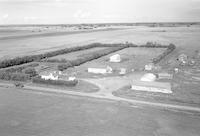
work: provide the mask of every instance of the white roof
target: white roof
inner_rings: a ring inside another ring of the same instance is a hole
[[[156,80],[156,75],[155,75],[152,73],[148,73],[146,74],[141,77],[141,81],[152,82]]]

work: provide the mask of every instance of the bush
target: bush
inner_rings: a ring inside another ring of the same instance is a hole
[[[18,66],[13,67],[9,68],[6,68],[1,71],[3,71],[11,73],[17,72],[21,72],[25,69],[31,67],[35,67],[39,65],[38,63],[31,63],[33,64],[29,64]]]
[[[16,82],[14,83],[15,87],[23,88],[25,86],[23,84],[19,82]]]
[[[25,69],[22,71],[22,72],[28,75],[30,75],[30,77],[33,77],[37,75],[37,73],[35,69],[36,68],[29,67]]]
[[[25,81],[30,80],[30,76],[26,74],[20,73],[15,73],[1,72],[0,75],[0,79],[5,80],[21,81]]]
[[[77,80],[71,81],[57,80],[47,80],[43,79],[40,77],[34,77],[32,80],[33,83],[45,84],[50,85],[54,85],[63,86],[72,87],[77,85],[78,81]]]
[[[62,71],[70,67],[72,67],[72,64],[70,62],[66,62],[68,63],[61,64],[60,63],[57,67],[59,71]]]

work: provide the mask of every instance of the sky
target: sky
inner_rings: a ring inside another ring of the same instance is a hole
[[[140,22],[193,22],[195,21],[200,22],[200,0],[0,0],[0,24],[56,24],[97,23],[103,23]]]

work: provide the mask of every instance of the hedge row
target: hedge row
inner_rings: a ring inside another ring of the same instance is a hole
[[[50,85],[54,85],[63,86],[72,87],[77,85],[78,81],[77,80],[71,81],[57,80],[47,80],[43,79],[40,77],[34,77],[32,80],[33,83],[45,84]]]
[[[43,59],[59,55],[68,53],[72,52],[77,51],[88,49],[96,47],[106,47],[110,45],[108,44],[104,44],[96,43],[92,43],[94,44],[90,44],[86,46],[77,46],[75,47],[62,49],[54,51],[48,52],[43,54],[33,55],[26,56],[13,58],[13,59],[4,60],[0,62],[0,68],[4,68],[16,65],[19,65],[35,61],[41,61],[39,60]],[[122,46],[122,44],[110,44],[113,46]]]
[[[113,44],[108,44],[94,43],[86,46],[77,46],[75,47],[62,49],[45,53],[44,54],[32,55],[20,57],[12,58],[14,59],[9,59],[1,61],[0,62],[0,68],[4,68],[16,65],[19,65],[35,61],[41,61],[39,60],[51,57],[68,53],[83,50],[98,47],[124,47],[122,46],[131,47],[139,47],[160,48],[166,48],[167,46],[160,45],[156,44],[152,44],[148,43],[145,45],[139,46],[131,43],[121,44],[123,43]]]
[[[10,67],[0,70],[1,71],[13,73],[14,72],[22,72],[24,69],[31,68],[39,66],[39,64],[37,63],[30,63],[32,64],[27,64],[13,67]]]
[[[175,51],[176,46],[174,44],[170,44],[164,52],[155,58],[153,60],[154,65],[155,64],[159,62],[166,56],[172,52],[174,49]]]
[[[77,60],[67,61],[67,63],[61,64],[58,65],[58,70],[62,71],[70,67],[78,66],[89,61],[91,61],[95,59],[97,59],[101,57],[109,54],[123,49],[127,47],[126,46],[123,46],[119,47],[115,47],[107,49],[102,50],[97,52],[95,52],[88,54],[81,58],[75,59]]]
[[[26,81],[31,79],[30,75],[22,73],[14,73],[4,72],[0,72],[0,79],[5,80],[21,81]]]
[[[34,63],[30,64],[21,66],[17,66],[9,68],[7,68],[0,70],[0,79],[5,80],[21,81],[26,81],[31,79],[31,77],[33,77],[37,75],[37,73],[34,67],[38,66],[40,64]]]

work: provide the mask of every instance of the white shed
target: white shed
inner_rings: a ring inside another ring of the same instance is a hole
[[[90,73],[101,74],[106,74],[107,72],[108,71],[104,68],[88,68],[88,72]]]
[[[111,67],[107,66],[106,68],[88,68],[88,72],[90,73],[99,74],[103,74],[112,73],[112,71],[113,71]]]
[[[170,83],[154,82],[148,82],[138,81],[134,81],[131,86],[132,91],[133,90],[142,91],[152,92],[167,93],[172,93],[171,86],[171,84]]]
[[[152,73],[148,73],[146,74],[141,77],[141,81],[150,82],[152,82],[156,80],[156,75],[155,75]]]
[[[110,57],[110,62],[121,62],[121,58],[119,54],[116,54]]]

